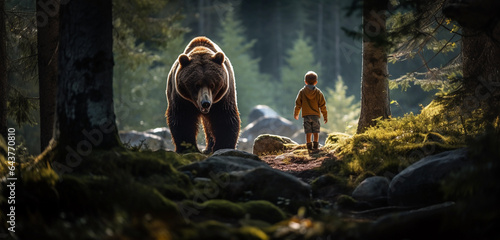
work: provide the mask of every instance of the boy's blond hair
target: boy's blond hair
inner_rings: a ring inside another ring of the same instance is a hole
[[[305,75],[305,82],[309,85],[313,85],[317,83],[318,75],[313,71],[308,71]]]

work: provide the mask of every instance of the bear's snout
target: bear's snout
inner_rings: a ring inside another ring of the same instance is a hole
[[[204,87],[199,91],[198,98],[198,107],[201,113],[206,114],[209,112],[212,104],[212,93],[210,89],[206,87]]]

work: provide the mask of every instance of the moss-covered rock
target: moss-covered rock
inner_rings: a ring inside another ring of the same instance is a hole
[[[215,216],[224,218],[235,219],[243,218],[245,215],[245,209],[238,204],[227,200],[219,199],[212,199],[214,200],[209,200],[201,204],[201,208],[204,214],[213,217]]]
[[[243,151],[232,149],[220,149],[218,150],[211,155],[214,156],[232,156],[251,159],[258,161],[262,161],[261,160],[257,155],[253,154]]]
[[[258,156],[266,154],[275,154],[283,152],[284,150],[289,149],[298,144],[287,137],[269,134],[262,134],[257,137],[254,141],[253,148],[253,154]]]
[[[259,200],[257,201],[252,201],[246,202],[241,204],[244,209],[251,219],[262,220],[271,223],[276,223],[285,219],[286,215],[281,209],[277,207],[273,204],[267,201]]]

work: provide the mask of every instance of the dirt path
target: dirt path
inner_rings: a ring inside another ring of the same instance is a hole
[[[316,178],[323,174],[319,169],[322,163],[327,159],[335,158],[335,156],[325,151],[321,151],[318,153],[309,154],[306,149],[297,148],[288,151],[280,155],[269,155],[261,156],[261,159],[267,163],[272,167],[281,171],[289,173],[299,178],[305,182],[310,183]]]

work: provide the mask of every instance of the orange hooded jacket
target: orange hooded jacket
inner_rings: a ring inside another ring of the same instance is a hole
[[[321,113],[326,121],[327,115],[326,102],[323,94],[319,88],[315,87],[311,89],[312,88],[308,87],[312,85],[307,85],[299,91],[296,100],[295,105],[294,116],[297,116],[302,108],[302,117],[310,115],[322,116],[319,114]]]

